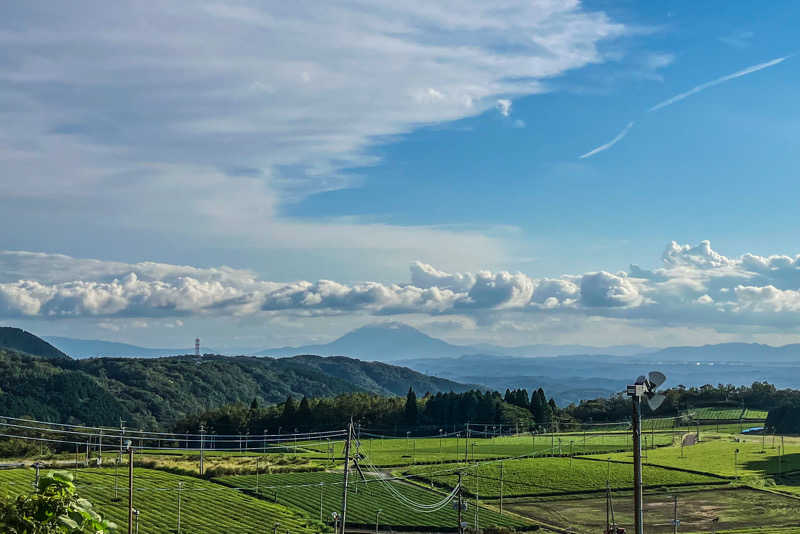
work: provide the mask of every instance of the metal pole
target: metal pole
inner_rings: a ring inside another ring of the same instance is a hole
[[[457,512],[458,518],[458,530],[459,534],[463,534],[462,521],[462,512],[463,508],[462,493],[462,474],[460,471],[458,474],[458,508]]]
[[[378,534],[379,532],[379,516],[383,510],[379,509],[376,512],[376,519],[375,534]]]
[[[350,453],[351,442],[353,430],[353,424],[351,418],[347,431],[347,440],[345,446],[345,453],[344,476],[342,503],[341,522],[341,534],[345,534],[347,505],[347,497],[349,473]]]
[[[177,534],[181,534],[181,512],[182,496],[182,492],[183,482],[179,480],[178,485],[178,502],[177,525]]]
[[[502,460],[499,464],[500,472],[500,513],[502,516],[503,512],[503,475],[504,473],[503,468],[503,464]]]
[[[476,465],[475,476],[476,491],[475,492],[475,523],[474,521],[475,532],[480,532],[479,525],[479,465]]]
[[[117,501],[118,499],[118,469],[120,461],[119,455],[116,459],[115,463],[114,482],[114,500]]]
[[[320,482],[320,520],[322,523],[323,519],[323,506],[324,486],[324,482]]]
[[[677,534],[678,530],[679,521],[678,518],[678,497],[679,496],[675,495],[673,497],[674,501],[673,534]]]
[[[128,527],[128,534],[133,534],[133,486],[134,488],[133,479],[133,449],[132,444],[128,441],[129,470],[128,468],[129,482],[129,492]]]
[[[256,459],[256,491],[257,495],[260,493],[259,488],[259,462],[260,458],[258,456]]]
[[[202,477],[204,473],[204,434],[205,430],[203,425],[200,425],[200,462],[199,466],[200,476]]]
[[[643,509],[641,447],[641,430],[640,425],[641,419],[640,398],[637,394],[632,397],[633,411],[633,436],[634,470],[634,505],[635,511],[634,516],[635,530],[635,534],[643,534]]]

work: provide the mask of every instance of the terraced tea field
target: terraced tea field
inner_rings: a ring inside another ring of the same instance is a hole
[[[783,438],[784,450],[779,449],[782,442],[780,437],[774,440],[771,436],[720,436],[708,435],[704,440],[694,446],[684,447],[667,447],[648,451],[647,463],[654,465],[674,467],[710,473],[730,477],[766,477],[800,470],[800,438]],[[632,462],[632,453],[626,452],[607,455],[596,455],[592,457],[604,459],[610,457],[616,460]]]
[[[367,456],[374,465],[383,467],[463,461],[466,457],[469,461],[536,455],[572,455],[598,453],[631,449],[631,439],[629,433],[617,432],[574,432],[566,433],[509,436],[492,438],[472,438],[468,440],[461,438],[414,438],[376,439],[365,437],[360,440],[359,452]],[[312,452],[299,453],[299,456],[325,461],[329,456],[326,446],[318,444],[316,448],[311,444],[306,448]],[[657,433],[648,436],[648,445],[670,445],[673,441],[672,433]],[[337,458],[343,457],[343,444],[335,443],[334,454]]]
[[[632,488],[632,470],[630,465],[619,463],[563,458],[539,458],[537,459],[511,460],[478,465],[447,466],[448,472],[443,472],[442,466],[430,466],[414,467],[403,471],[444,487],[453,487],[457,482],[456,469],[463,469],[463,483],[466,490],[473,495],[477,493],[483,498],[496,498],[500,496],[501,480],[503,496],[558,495],[592,492],[605,490],[607,478],[613,490]],[[717,477],[655,467],[646,466],[643,470],[643,480],[646,487],[680,486],[714,484],[728,484],[727,480]]]
[[[183,533],[202,534],[265,532],[265,527],[280,523],[281,527],[294,533],[319,532],[322,526],[310,516],[211,482],[191,477],[172,474],[150,469],[136,468],[134,472],[135,491],[134,496],[134,506],[140,510],[139,529],[140,534],[163,534],[177,528],[179,483],[184,483],[181,493],[181,525]],[[127,469],[120,469],[117,483],[120,500],[114,500],[114,469],[79,469],[76,481],[79,495],[90,500],[98,512],[121,525],[127,525],[127,488],[128,482]],[[31,490],[34,473],[31,469],[0,470],[0,491],[12,494],[20,494]]]
[[[353,476],[348,497],[348,525],[374,527],[376,515],[380,509],[379,524],[397,529],[404,528],[416,529],[435,528],[455,529],[458,524],[456,512],[449,503],[438,511],[424,512],[403,503],[395,492],[416,503],[427,505],[440,501],[446,494],[429,490],[402,481],[384,482],[371,478],[366,481],[360,480],[356,471]],[[296,473],[261,476],[258,480],[258,489],[255,475],[221,477],[214,480],[234,487],[245,488],[272,501],[297,507],[319,519],[320,515],[327,520],[332,512],[340,510],[342,493],[342,473]],[[531,523],[512,514],[501,514],[489,508],[479,507],[479,524],[484,526],[497,525],[522,529],[533,527]],[[475,506],[471,506],[465,514],[470,521],[474,520]],[[384,484],[391,484],[391,489]]]
[[[749,489],[719,489],[711,491],[671,492],[646,493],[644,497],[644,527],[647,534],[672,534],[673,495],[678,495],[678,511],[681,522],[679,532],[685,533],[713,532],[712,518],[719,517],[718,533],[725,532],[741,534],[800,534],[797,519],[800,515],[800,500]],[[547,501],[524,499],[510,500],[506,505],[507,509],[547,523],[570,528],[582,534],[602,532],[605,527],[605,498],[576,498]],[[629,528],[633,523],[633,513],[632,500],[629,494],[615,498],[614,509],[618,524]]]

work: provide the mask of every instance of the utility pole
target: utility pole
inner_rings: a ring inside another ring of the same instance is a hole
[[[463,534],[462,519],[463,504],[462,495],[462,474],[459,470],[458,477],[458,508],[457,512],[458,518],[458,530],[459,534]]]
[[[323,507],[324,487],[325,486],[324,482],[320,482],[320,520],[322,523],[323,519]]]
[[[121,418],[120,419],[120,443],[119,452],[120,456],[122,455],[123,451],[123,440],[125,432],[125,429],[124,424],[126,421]]]
[[[679,523],[678,514],[678,496],[674,494],[673,499],[673,534],[677,534],[678,530]]]
[[[351,442],[353,429],[352,417],[348,425],[347,434],[347,440],[345,446],[344,478],[342,502],[341,523],[341,528],[340,533],[345,534],[347,503],[347,497],[349,473],[350,453]]]
[[[113,501],[119,501],[118,494],[118,468],[121,460],[121,456],[118,456],[115,460],[114,484],[114,496]]]
[[[375,534],[379,534],[379,517],[382,511],[383,510],[379,509],[376,512],[376,519]]]
[[[503,466],[503,462],[501,461],[499,462],[500,474],[499,488],[500,490],[500,513],[502,516],[503,512],[503,473],[504,475]]]
[[[200,460],[199,469],[201,478],[204,474],[204,436],[205,430],[203,425],[201,424],[199,429],[200,435]]]
[[[259,462],[260,458],[256,456],[256,492],[257,496],[260,493],[259,488]]]
[[[178,500],[177,523],[177,534],[181,534],[181,512],[182,496],[183,482],[179,480],[178,485]]]
[[[39,487],[40,473],[40,469],[44,464],[40,463],[42,462],[37,461],[33,466],[35,468],[35,472],[34,489],[37,493],[39,492],[38,485]]]
[[[132,443],[129,439],[127,445],[129,460],[129,495],[128,518],[128,534],[133,534],[133,489],[134,485],[133,480],[133,448]]]
[[[475,496],[475,513],[474,528],[476,533],[480,532],[479,527],[479,465],[476,465],[475,476],[475,483],[476,487]]]
[[[641,430],[640,425],[641,409],[640,405],[641,397],[637,394],[632,395],[633,415],[633,443],[634,465],[634,505],[635,511],[634,516],[635,530],[635,534],[643,534],[643,505],[642,482],[641,449]]]

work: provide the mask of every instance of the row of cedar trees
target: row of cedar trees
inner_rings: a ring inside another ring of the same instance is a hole
[[[365,393],[352,393],[326,398],[303,397],[299,403],[290,396],[282,403],[270,406],[261,406],[255,399],[250,405],[232,404],[188,417],[176,423],[174,430],[180,433],[197,431],[202,423],[208,431],[220,434],[243,434],[258,435],[265,431],[286,433],[343,428],[351,418],[365,428],[378,428],[390,431],[403,431],[427,428],[450,430],[463,427],[465,423],[492,425],[497,424],[518,425],[520,429],[547,428],[555,418],[558,409],[553,401],[547,401],[541,388],[528,398],[526,390],[508,391],[505,397],[497,392],[474,390],[461,393],[449,393],[425,394],[420,400],[412,388],[405,397],[389,397]]]

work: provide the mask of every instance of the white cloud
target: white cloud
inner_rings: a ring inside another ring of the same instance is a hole
[[[590,273],[583,276],[580,287],[581,293],[581,300],[584,305],[591,307],[631,307],[640,305],[644,300],[635,286],[626,276],[621,276],[602,271],[595,273]]]
[[[298,220],[282,215],[281,206],[312,194],[352,186],[360,181],[348,169],[376,163],[372,145],[422,126],[460,119],[491,110],[498,100],[543,92],[542,80],[606,60],[598,45],[624,34],[627,29],[600,12],[587,11],[579,2],[508,0],[497,4],[473,0],[458,2],[337,2],[308,6],[290,2],[277,11],[270,2],[242,1],[199,3],[182,0],[165,5],[123,0],[112,4],[79,0],[66,9],[56,3],[36,0],[3,4],[0,13],[0,165],[0,222],[7,226],[26,219],[19,242],[42,244],[48,238],[36,228],[62,228],[61,250],[80,250],[109,236],[135,245],[147,233],[154,242],[165,236],[196,248],[226,249],[234,241],[239,247],[266,250],[284,247],[366,250],[378,256],[393,250],[392,260],[420,257],[442,259],[451,254],[469,255],[474,259],[502,254],[502,247],[486,228],[467,233],[439,228],[394,226],[375,222]],[[476,236],[482,243],[465,247]]]
[[[497,99],[496,107],[502,116],[507,117],[511,114],[512,102],[508,99]]]

